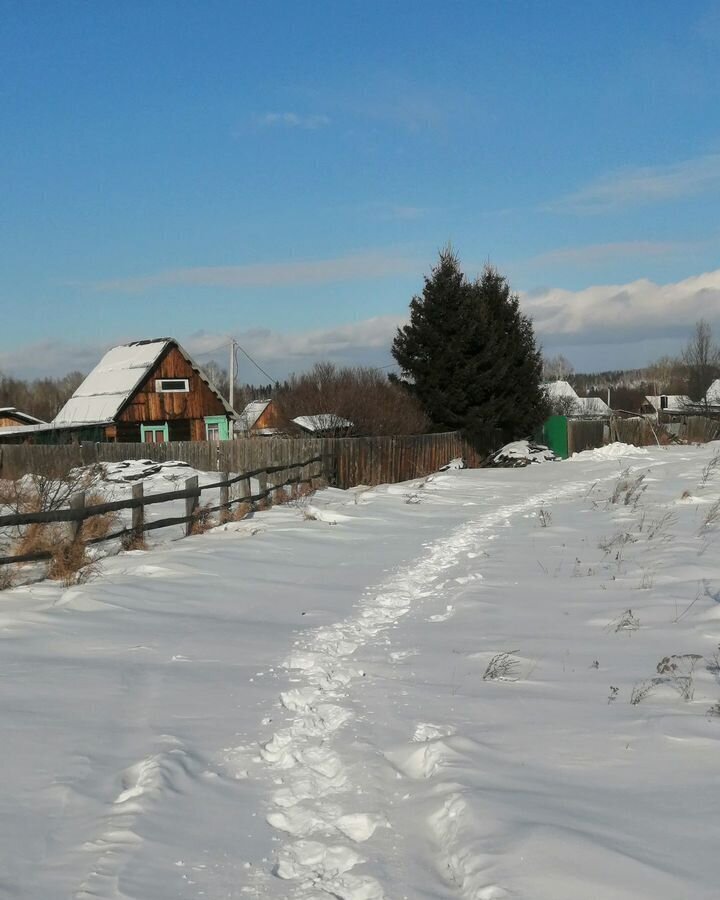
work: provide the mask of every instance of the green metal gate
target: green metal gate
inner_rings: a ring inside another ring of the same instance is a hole
[[[563,459],[568,459],[568,422],[567,417],[559,415],[555,415],[547,419],[543,426],[543,442],[559,457]]]

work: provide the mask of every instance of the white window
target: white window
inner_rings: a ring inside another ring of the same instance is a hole
[[[157,379],[155,383],[156,388],[156,392],[164,393],[189,392],[189,379]]]

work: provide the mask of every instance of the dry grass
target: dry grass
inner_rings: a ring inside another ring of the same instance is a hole
[[[10,565],[0,566],[0,591],[2,591],[11,588],[15,582],[15,576],[14,567]]]
[[[112,512],[99,515],[93,516],[82,523],[80,534],[83,540],[87,541],[104,538],[113,531],[118,529],[120,524],[120,515],[116,512]],[[92,493],[87,495],[85,500],[86,506],[91,506],[98,505],[105,502],[106,498],[97,493]]]
[[[240,521],[246,518],[252,511],[252,505],[247,502],[242,502],[237,504],[230,510],[227,521]]]
[[[121,541],[122,547],[124,551],[143,550],[141,551],[147,550],[147,544],[143,533],[130,532],[122,537]]]
[[[212,516],[210,505],[209,503],[199,507],[195,514],[191,525],[190,534],[195,535],[203,534],[215,526]]]
[[[85,543],[80,539],[62,542],[54,547],[53,555],[48,568],[48,578],[61,582],[66,587],[86,582],[97,573],[99,563],[90,559]]]

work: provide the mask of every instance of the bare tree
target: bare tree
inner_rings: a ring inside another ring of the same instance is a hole
[[[383,373],[371,368],[339,368],[328,362],[316,363],[309,372],[292,376],[280,387],[275,395],[276,402],[287,422],[300,415],[320,415],[335,416],[352,424],[345,429],[347,433],[363,435],[382,435],[423,433],[428,427],[427,419],[415,397],[403,385],[391,383]]]
[[[576,399],[570,395],[561,395],[550,398],[550,408],[553,415],[571,416],[576,415],[579,411],[579,405]]]
[[[552,357],[543,358],[543,377],[545,381],[561,380],[565,380],[574,373],[574,366],[562,354],[558,354]]]
[[[720,373],[720,347],[713,341],[711,325],[704,319],[700,319],[696,323],[694,332],[682,355],[682,359],[688,370],[688,395],[694,403],[705,404],[707,390]]]
[[[657,359],[647,367],[646,374],[651,392],[655,395],[670,394],[681,394],[687,392],[687,378],[686,369],[681,358],[665,355]]]

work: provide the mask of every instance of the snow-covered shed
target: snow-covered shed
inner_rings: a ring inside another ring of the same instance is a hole
[[[221,440],[232,436],[230,424],[235,417],[234,411],[190,355],[171,337],[129,343],[109,350],[78,388],[52,422],[54,429],[66,429],[87,425],[102,426],[105,441],[164,443],[170,440]]]
[[[270,436],[278,433],[281,429],[281,416],[274,399],[256,400],[249,402],[238,417],[235,423],[235,431],[240,434]]]

